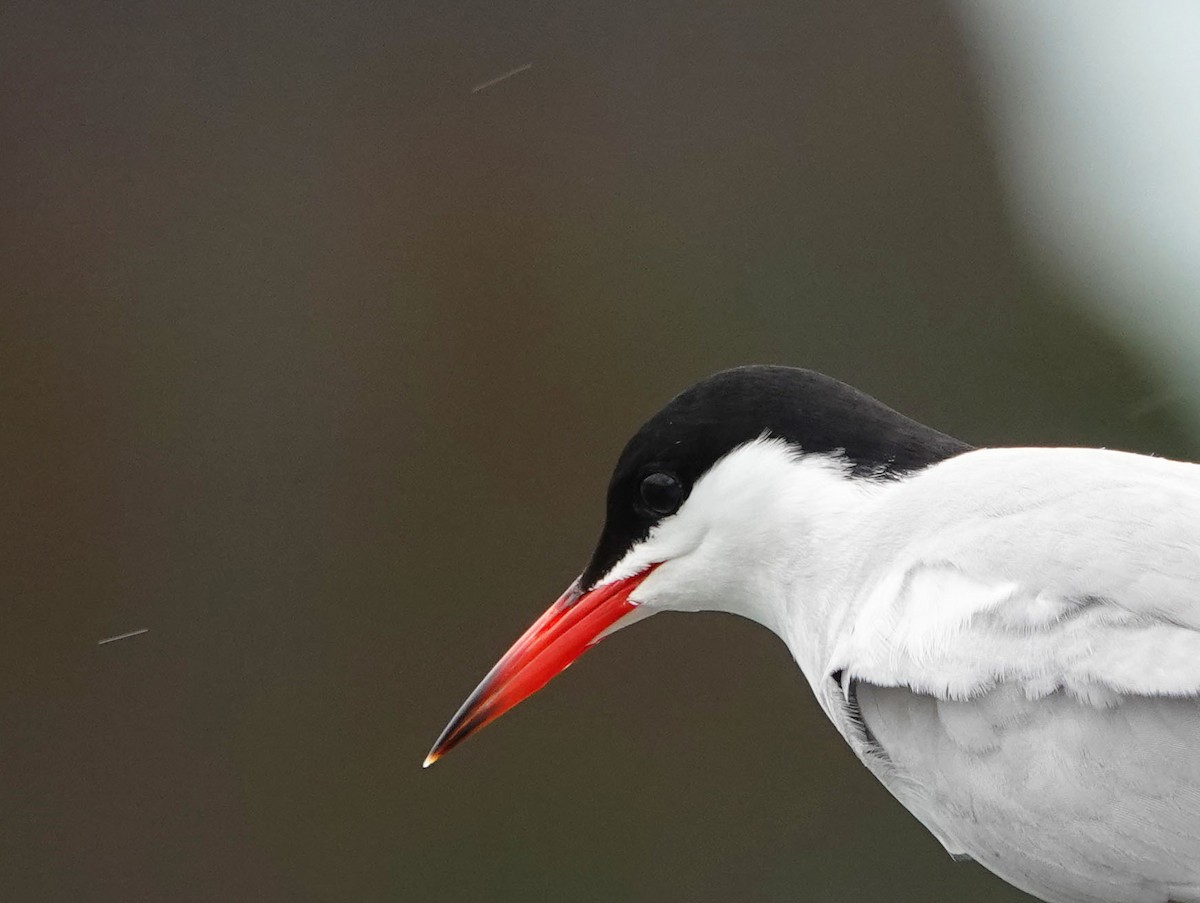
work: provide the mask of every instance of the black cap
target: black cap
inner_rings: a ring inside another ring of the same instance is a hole
[[[588,589],[607,572],[666,515],[645,505],[642,495],[642,481],[652,474],[668,474],[678,482],[681,504],[697,480],[720,458],[742,445],[764,436],[784,440],[805,454],[841,454],[855,478],[883,480],[901,477],[971,449],[970,445],[911,420],[864,393],[818,372],[785,366],[757,365],[727,370],[708,377],[679,394],[640,428],[620,455],[608,488],[606,521],[596,549],[580,580],[582,589]]]

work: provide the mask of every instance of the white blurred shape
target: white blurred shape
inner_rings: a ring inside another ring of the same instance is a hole
[[[1159,370],[1171,393],[1183,399],[1193,427],[1200,429],[1200,3],[1190,0],[1100,2],[1087,0],[959,0],[981,72],[985,107],[994,120],[996,143],[1016,216],[1044,264],[1065,272],[1118,330],[1129,337]]]

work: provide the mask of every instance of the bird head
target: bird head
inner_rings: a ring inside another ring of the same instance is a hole
[[[815,540],[820,523],[836,519],[850,495],[873,483],[915,470],[968,448],[964,444],[911,421],[863,393],[819,373],[791,367],[751,366],[717,373],[681,393],[641,427],[622,451],[609,483],[604,526],[590,561],[576,580],[504,654],[448,724],[425,760],[425,766],[540,688],[603,637],[661,610],[718,610],[744,615],[782,633],[787,612],[789,575],[822,552]]]

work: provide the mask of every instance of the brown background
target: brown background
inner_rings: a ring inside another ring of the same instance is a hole
[[[989,148],[987,104],[949,9],[933,3],[680,3],[6,2],[0,11],[0,892],[12,901],[1024,900],[974,865],[958,865],[871,780],[824,722],[781,644],[750,624],[717,616],[659,617],[607,643],[553,686],[426,773],[418,765],[437,732],[500,651],[582,567],[599,526],[607,470],[626,436],[670,395],[710,370],[751,360],[803,364],[830,372],[941,428],[978,443],[1082,443],[1188,456],[1198,452],[1142,364],[1019,255]],[[475,94],[470,88],[528,61],[534,68]],[[98,648],[97,640],[143,626],[149,634]]]

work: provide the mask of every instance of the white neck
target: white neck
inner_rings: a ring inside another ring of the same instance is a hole
[[[792,461],[774,505],[764,514],[763,535],[774,540],[775,575],[746,589],[768,603],[766,617],[756,617],[753,611],[727,609],[760,621],[782,638],[815,690],[817,683],[825,678],[834,643],[859,596],[860,586],[869,576],[867,561],[870,546],[863,541],[888,490],[899,484],[851,477],[849,465],[842,458],[829,456],[805,456]]]
[[[641,586],[633,598],[651,610],[719,610],[741,615],[765,625],[784,640],[811,683],[822,680],[831,648],[831,634],[844,620],[864,573],[864,545],[858,538],[865,533],[880,500],[891,484],[849,477],[849,465],[838,456],[800,456],[780,440],[761,439],[738,448],[717,463],[696,484],[680,512],[663,522],[621,561],[606,580],[632,574],[651,563],[664,562]]]

